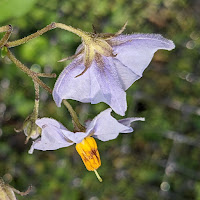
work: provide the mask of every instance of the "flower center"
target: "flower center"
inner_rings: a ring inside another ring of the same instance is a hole
[[[113,55],[113,50],[111,46],[109,45],[105,39],[95,34],[87,34],[86,36],[85,34],[83,38],[82,36],[83,42],[83,50],[82,50],[84,54],[84,60],[83,60],[85,67],[84,71],[76,77],[83,75],[91,65],[96,56],[101,55],[108,57],[115,57],[114,53]]]
[[[83,46],[80,48],[76,54],[70,57],[60,60],[60,62],[62,62],[66,60],[74,59],[75,58],[79,55],[83,53],[84,55],[84,60],[85,69],[78,75],[76,77],[83,75],[91,65],[96,56],[97,57],[99,58],[101,54],[102,55],[108,57],[114,57],[117,55],[114,55],[112,47],[109,43],[109,41],[110,39],[119,35],[124,31],[127,24],[127,21],[122,28],[116,33],[115,34],[105,33],[101,33],[97,34],[95,30],[95,33],[90,33],[83,31],[79,29],[76,29],[70,26],[68,26],[64,24],[59,23],[55,23],[56,27],[72,32],[82,38],[83,42]]]

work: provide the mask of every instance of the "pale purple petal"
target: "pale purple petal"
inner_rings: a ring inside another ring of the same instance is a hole
[[[80,143],[86,136],[87,138],[88,133],[82,132],[75,132],[75,133],[70,131],[59,122],[54,119],[50,118],[41,118],[43,119],[36,120],[36,124],[40,127],[43,129],[41,130],[45,130],[45,128],[55,128],[60,131],[61,135],[67,139],[69,141],[75,143]]]
[[[61,103],[63,99],[72,99],[83,102],[90,102],[90,90],[91,85],[90,80],[90,74],[88,71],[82,75],[78,77],[75,76],[79,75],[85,68],[85,67],[82,61],[82,57],[80,55],[79,57],[73,60],[72,63],[67,66],[62,72],[58,78],[55,84],[53,91],[53,96],[54,100],[59,108],[61,105]]]
[[[54,128],[50,127],[52,128],[45,128],[42,132],[41,138],[38,139],[34,142],[33,143],[29,152],[30,153],[32,153],[34,149],[45,151],[48,150],[55,150],[60,148],[67,147],[73,144],[73,142],[69,142],[69,140],[67,140],[63,134],[59,129]]]
[[[118,55],[115,58],[119,60],[122,64],[126,66],[130,69],[137,75],[141,77],[143,72],[149,64],[155,52],[160,49],[171,50],[175,47],[173,42],[170,40],[165,39],[165,38],[160,35],[156,34],[133,34],[131,35],[121,35],[114,38],[109,41],[112,43],[113,48],[114,52]]]
[[[90,103],[94,104],[105,101],[104,97],[102,94],[101,89],[97,80],[93,72],[94,62],[91,66],[84,74],[78,77],[75,76],[79,75],[85,68],[84,63],[80,63],[81,59],[80,57],[76,59],[64,69],[58,78],[54,87],[53,92],[53,96],[55,103],[56,101],[57,106],[60,106],[63,99],[73,99],[82,102],[87,103],[92,102]]]
[[[61,123],[56,120],[52,118],[44,118],[46,117],[39,119],[36,120],[36,124],[41,128],[43,129],[44,128],[48,126],[49,127],[53,126],[58,128],[60,129],[67,130]]]
[[[84,48],[84,45],[81,43],[77,48],[75,52],[75,54],[79,54]]]
[[[62,72],[57,80],[53,90],[53,98],[57,105],[60,106],[63,99],[72,99],[86,103],[96,104],[100,102],[106,102],[117,114],[124,115],[127,108],[126,97],[124,90],[128,89],[133,83],[141,77],[143,72],[150,62],[155,52],[160,49],[172,50],[175,47],[172,41],[166,39],[160,35],[154,34],[133,34],[131,35],[121,35],[108,40],[108,42],[112,47],[117,57],[108,57],[102,56],[103,62],[99,63],[98,61],[94,60],[92,64],[89,68],[83,75],[76,77],[84,71],[85,67],[83,63],[83,55],[80,55],[69,64]],[[81,51],[83,47],[81,44],[77,49],[77,53]]]
[[[79,143],[90,134],[86,132],[87,133],[83,132],[74,132],[76,133],[71,132],[67,131],[69,132],[66,131],[62,131],[69,139],[75,143]]]
[[[95,75],[96,70],[95,67],[96,69],[96,64],[93,62],[91,66],[88,70],[90,74],[91,80],[91,94],[90,92],[91,98],[91,104],[96,104],[100,102],[106,102],[106,100],[104,96],[102,91],[101,90],[100,84],[97,79]]]
[[[94,118],[90,124],[87,129],[87,133],[88,133],[94,137],[102,141],[106,141],[114,139],[118,136],[120,132],[125,132],[129,130],[129,127],[125,126],[117,121],[116,119],[111,116],[111,111],[113,111],[109,108],[102,112]]]
[[[129,131],[128,129],[120,133],[128,133],[133,131],[132,127],[130,127],[131,123],[135,121],[145,121],[145,118],[141,117],[134,117],[130,118],[127,118],[119,120],[117,121],[120,123],[128,127],[129,127]]]
[[[101,92],[104,98],[102,101],[108,104],[116,113],[121,115],[124,116],[127,108],[126,98],[126,94],[121,85],[117,71],[115,66],[111,58],[107,58],[103,56],[102,57],[102,62],[100,66],[98,62],[97,63],[95,67],[95,65],[93,66],[94,74],[97,80],[101,90]]]
[[[138,34],[134,34],[120,35],[116,37],[114,37],[109,41],[114,48],[121,45],[126,45],[129,43],[139,42],[139,40],[141,44],[144,43],[145,43],[145,45],[150,47],[151,48],[156,48],[168,50],[171,50],[175,48],[173,41],[167,39],[162,36],[163,35],[157,34],[152,34],[136,33]]]
[[[66,129],[62,124],[53,119],[47,118],[41,118],[43,119],[36,120],[36,123],[42,130],[41,138],[38,139],[34,142],[33,143],[29,152],[30,153],[32,153],[34,149],[43,150],[43,151],[50,150],[55,150],[60,148],[67,147],[73,144],[73,142],[67,137],[66,133],[70,134],[74,134]],[[65,131],[65,134],[62,132]]]
[[[134,82],[140,78],[142,77],[134,73],[131,69],[127,67],[118,60],[119,59],[114,58],[110,58],[108,59],[113,59],[113,62],[116,68],[119,78],[120,82],[122,86],[123,90],[127,90]]]

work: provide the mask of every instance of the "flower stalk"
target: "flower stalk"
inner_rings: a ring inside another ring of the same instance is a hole
[[[38,83],[34,82],[35,94],[35,102],[33,111],[25,120],[21,129],[13,129],[17,132],[25,131],[24,132],[26,136],[25,144],[27,144],[30,138],[36,139],[40,134],[41,136],[41,129],[40,127],[35,124],[37,123],[35,123],[38,118],[39,108],[39,87]]]
[[[24,131],[25,131],[27,136],[26,139],[25,144],[27,144],[30,138],[33,137],[33,138],[37,137],[41,134],[41,130],[40,127],[38,127],[35,123],[35,122],[38,118],[39,108],[39,85],[38,83],[34,81],[35,95],[35,101],[33,113],[29,116],[27,120],[25,120],[25,122],[23,126]]]
[[[39,30],[36,32],[28,36],[18,40],[12,41],[7,43],[6,46],[9,48],[13,47],[18,46],[27,42],[30,40],[31,40],[53,29],[56,28],[55,24],[54,22],[50,24],[43,28],[44,29]]]
[[[63,100],[63,104],[65,105],[69,112],[72,118],[73,123],[75,127],[76,130],[77,128],[77,131],[81,131],[85,132],[86,129],[85,128],[79,121],[79,119],[75,111],[67,100]]]
[[[90,34],[79,29],[73,28],[75,27],[70,26],[60,23],[55,23],[55,27],[58,28],[65,30],[66,30],[73,33],[77,35],[83,39],[89,38],[88,37],[89,35]]]
[[[38,83],[34,81],[35,94],[35,98],[34,113],[34,118],[36,121],[38,117],[39,107],[39,84]]]
[[[2,39],[0,41],[0,48],[6,44],[12,32],[12,26],[11,25],[7,25],[6,27],[5,25],[5,32],[6,32]],[[1,29],[0,31],[1,33]]]
[[[10,28],[11,25],[7,25],[0,27],[0,32],[7,32]]]

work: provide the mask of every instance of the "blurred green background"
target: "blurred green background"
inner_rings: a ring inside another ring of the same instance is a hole
[[[9,184],[22,191],[26,189],[29,184],[33,186],[32,192],[27,196],[23,197],[16,195],[19,200],[27,199],[34,200],[148,200],[174,199],[179,200],[200,200],[200,194],[200,122],[199,118],[200,108],[200,2],[196,0],[153,0],[149,1],[141,0],[98,0],[94,1],[56,0],[41,1],[37,0],[0,0],[0,26],[11,24],[15,27],[10,41],[24,37],[44,27],[54,21],[74,26],[86,31],[92,31],[92,23],[99,32],[108,32],[113,33],[120,29],[128,19],[128,25],[125,33],[139,32],[144,33],[159,33],[175,42],[177,48],[170,52],[161,50],[156,53],[153,60],[144,73],[143,77],[131,86],[127,91],[128,110],[126,116],[141,116],[146,118],[146,122],[138,122],[133,124],[134,134],[121,134],[116,140],[105,142],[97,141],[102,163],[98,171],[103,179],[103,183],[99,183],[94,173],[86,170],[74,146],[54,151],[41,152],[36,150],[32,156],[27,153],[31,143],[24,145],[25,137],[23,133],[15,133],[13,128],[20,128],[24,120],[32,111],[34,104],[34,90],[32,81],[12,63],[6,58],[0,60],[0,176]],[[62,30],[56,29],[49,32],[38,38],[18,47],[11,49],[15,56],[29,67],[40,67],[42,72],[54,72],[58,75],[67,64],[56,62],[63,58],[74,54],[76,48],[80,43],[80,38],[73,34]],[[40,95],[40,117],[51,117],[60,121],[72,131],[71,117],[65,107],[57,108],[54,103],[51,96],[41,88]],[[82,122],[92,118],[108,106],[103,103],[96,105],[84,104],[74,101],[70,101],[78,113]],[[43,78],[44,82],[52,88],[56,80]],[[113,113],[116,118],[121,118]]]

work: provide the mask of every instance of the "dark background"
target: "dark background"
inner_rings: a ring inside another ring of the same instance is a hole
[[[126,116],[146,117],[146,121],[134,123],[134,134],[121,134],[117,139],[107,142],[97,141],[102,162],[102,166],[98,170],[103,179],[102,183],[98,182],[93,172],[87,172],[74,146],[54,151],[35,151],[32,156],[27,153],[31,145],[31,141],[25,146],[25,137],[23,133],[15,133],[13,128],[20,128],[24,120],[32,111],[34,104],[34,89],[32,81],[12,63],[6,58],[0,60],[0,176],[9,184],[22,191],[26,189],[29,185],[33,185],[33,190],[28,196],[24,197],[17,195],[17,199],[44,200],[64,200],[68,199],[73,200],[164,200],[168,199],[185,200],[200,200],[200,164],[199,160],[200,154],[200,123],[199,119],[200,111],[200,101],[199,97],[200,89],[200,8],[200,2],[196,0],[153,0],[149,1],[141,0],[128,1],[118,0],[89,0],[85,1],[69,0],[50,0],[46,1],[32,0],[0,0],[0,26],[10,24],[14,25],[14,31],[10,40],[20,39],[44,27],[54,21],[64,23],[91,32],[93,23],[98,32],[108,32],[113,33],[120,29],[128,19],[128,25],[124,33],[159,33],[175,42],[176,49],[170,52],[161,50],[156,53],[153,60],[145,71],[143,77],[131,86],[127,91],[128,110]],[[55,29],[38,38],[18,47],[11,49],[14,54],[18,59],[29,67],[41,68],[41,72],[54,72],[58,75],[67,64],[56,62],[63,58],[74,54],[76,48],[80,43],[80,38],[73,34],[63,30]],[[51,117],[60,121],[72,131],[72,125],[70,115],[64,106],[57,108],[51,96],[41,88],[40,117]],[[103,103],[95,105],[85,104],[74,101],[70,101],[79,115],[82,122],[92,118],[109,106]],[[52,88],[56,80],[43,78],[44,82]],[[113,113],[116,118],[121,118]]]

